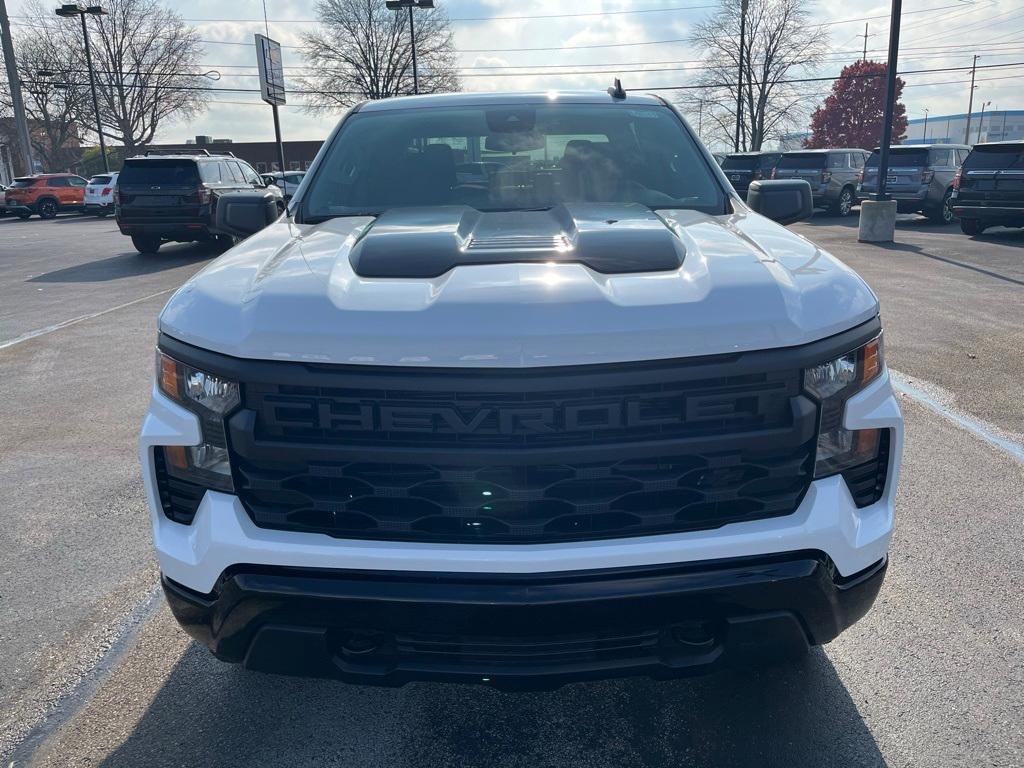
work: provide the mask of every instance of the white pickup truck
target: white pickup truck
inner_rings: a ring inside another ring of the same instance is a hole
[[[371,101],[351,110],[328,139],[284,216],[263,190],[227,194],[218,202],[217,229],[247,238],[186,282],[160,314],[156,379],[141,436],[141,459],[165,594],[182,626],[222,659],[256,669],[390,685],[425,679],[460,680],[512,688],[622,675],[666,677],[756,660],[792,657],[831,640],[870,609],[885,575],[903,438],[902,419],[885,368],[878,300],[858,274],[781,224],[810,216],[811,192],[805,181],[756,181],[742,201],[674,106],[652,95],[599,93],[456,94]]]

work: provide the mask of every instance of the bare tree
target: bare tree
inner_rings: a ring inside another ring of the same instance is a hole
[[[303,36],[303,52],[310,68],[320,74],[299,79],[301,87],[308,92],[305,97],[311,111],[322,112],[345,108],[365,99],[381,99],[413,92],[412,52],[408,12],[387,10],[383,0],[320,0],[316,8],[322,26]],[[419,93],[431,93],[457,90],[459,86],[456,65],[457,56],[449,21],[443,9],[415,9],[415,36]]]
[[[821,61],[829,40],[821,27],[811,26],[807,0],[758,0],[747,7],[743,53],[742,116],[739,147],[744,150],[760,150],[763,144],[805,123],[813,103],[807,94],[814,89],[805,84],[789,82],[811,72]],[[732,146],[735,130],[740,44],[740,22],[744,0],[722,0],[720,10],[694,28],[690,40],[695,47],[706,52],[703,60],[704,68],[696,83],[701,87],[688,92],[682,103],[690,111],[700,110],[705,134]]]
[[[66,81],[63,73],[73,71],[76,65],[75,50],[62,42],[61,29],[47,20],[47,24],[38,26],[17,39],[18,67],[23,89],[26,115],[30,126],[30,139],[35,156],[48,171],[66,170],[81,159],[80,141],[83,131],[80,122],[89,103],[87,87]]]
[[[104,4],[109,16],[90,17],[90,36],[104,136],[124,145],[127,152],[151,143],[161,123],[168,119],[193,117],[205,108],[204,79],[196,73],[202,50],[196,30],[186,24],[178,14],[153,0],[107,0]]]
[[[37,0],[26,3],[23,7],[27,22],[14,39],[18,71],[34,157],[46,170],[57,171],[69,168],[81,158],[79,142],[82,135],[79,120],[86,93],[77,85],[67,82],[67,76],[77,65],[74,43],[66,38],[66,28],[54,14]],[[0,115],[11,114],[11,97],[5,77],[0,91]],[[13,140],[14,128],[11,123],[10,130]]]

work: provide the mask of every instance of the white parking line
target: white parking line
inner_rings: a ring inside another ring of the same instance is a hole
[[[28,332],[5,342],[0,342],[0,351],[32,339],[57,331],[75,324],[96,318],[136,304],[142,303],[177,290],[176,286],[116,306],[97,312],[69,319],[56,324]]]
[[[928,382],[913,379],[904,374],[890,369],[891,379],[896,390],[958,426],[968,431],[1024,464],[1024,444],[1008,436],[1001,430],[995,426],[957,410],[952,405],[953,397],[940,388]]]

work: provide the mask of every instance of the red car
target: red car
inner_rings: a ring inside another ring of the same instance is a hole
[[[87,180],[74,174],[60,173],[62,174],[45,174],[16,178],[12,184],[6,191],[6,210],[17,215],[23,219],[28,219],[34,212],[44,219],[53,219],[59,212],[70,211],[85,211],[85,192]]]

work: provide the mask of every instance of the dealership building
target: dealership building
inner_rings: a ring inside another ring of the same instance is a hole
[[[968,126],[967,113],[948,115],[930,115],[926,118],[909,119],[904,144],[947,143],[966,143],[970,144],[1010,140],[1024,140],[1024,110],[987,110],[983,112],[979,108],[971,114],[970,137],[966,136]]]

